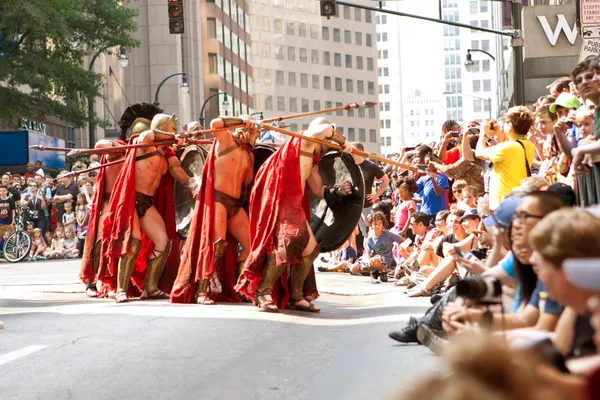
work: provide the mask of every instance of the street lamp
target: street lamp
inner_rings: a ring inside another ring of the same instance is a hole
[[[181,89],[184,94],[188,94],[189,92],[189,85],[187,80],[187,76],[185,72],[181,72],[179,73],[175,73],[168,76],[161,81],[157,88],[155,92],[154,100],[153,104],[159,107],[160,103],[158,100],[158,96],[161,89],[164,83],[169,79],[175,76],[183,75],[182,76],[182,82],[180,86]]]
[[[260,120],[264,119],[263,113],[262,111],[258,111],[260,112],[256,112],[249,115],[251,116],[255,116],[254,115],[260,114]]]
[[[492,102],[491,98],[484,98],[477,96],[472,95],[470,94],[454,92],[443,92],[444,95],[459,95],[466,96],[484,101],[484,102],[488,102],[489,119],[492,119]]]
[[[88,97],[88,116],[90,120],[88,123],[89,127],[88,132],[89,147],[93,146],[95,142],[95,126],[92,121],[93,109],[93,98]],[[121,47],[120,50],[120,55],[118,56],[119,64],[122,68],[127,68],[129,60],[125,48]],[[113,46],[107,46],[99,50],[92,58],[89,63],[88,70],[91,71],[98,56]]]
[[[219,95],[224,95],[224,99],[223,100],[222,105],[227,106],[229,105],[227,94],[226,92],[218,92],[208,97],[203,104],[201,109],[200,111],[200,115],[199,119],[200,125],[204,126],[204,119],[205,121],[204,114],[204,110],[206,105],[210,99]]]
[[[495,61],[495,57],[488,52],[482,50],[474,49],[468,49],[467,52],[466,60],[464,65],[467,72],[472,72],[473,68],[475,64],[472,58],[471,52],[478,52],[483,53],[487,55]]]

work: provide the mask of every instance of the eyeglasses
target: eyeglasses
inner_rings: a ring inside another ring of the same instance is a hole
[[[462,190],[460,189],[455,189],[457,190],[453,190],[453,193],[462,193]]]
[[[520,211],[515,214],[513,218],[514,220],[518,220],[520,222],[526,222],[526,220],[531,218],[536,219],[542,219],[545,217],[543,216],[539,216],[527,213],[528,212]]]

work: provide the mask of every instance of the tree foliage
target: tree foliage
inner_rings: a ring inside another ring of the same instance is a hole
[[[98,123],[95,115],[88,116],[87,97],[94,98],[101,95],[101,75],[91,72],[83,62],[85,57],[119,47],[133,48],[140,45],[132,35],[137,29],[134,19],[138,11],[122,6],[118,0],[0,0],[0,118],[13,119],[20,117],[41,119],[49,115],[56,116],[76,126],[81,126],[91,120]]]

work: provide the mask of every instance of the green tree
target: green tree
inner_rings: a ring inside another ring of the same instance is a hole
[[[134,21],[137,11],[123,6],[121,1],[113,0],[0,0],[0,118],[15,120],[19,117],[41,119],[52,114],[79,127],[90,121],[98,123],[96,115],[88,116],[87,99],[100,96],[102,85],[101,75],[88,70],[88,65],[84,65],[84,58],[105,50],[109,51],[119,46],[129,48],[138,47],[139,43],[132,35],[138,29]]]

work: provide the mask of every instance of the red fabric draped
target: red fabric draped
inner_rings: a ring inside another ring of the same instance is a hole
[[[308,193],[301,197],[302,189],[299,165],[301,140],[297,138],[292,138],[275,153],[262,165],[257,174],[250,198],[250,254],[246,262],[244,270],[236,286],[238,291],[248,297],[253,299],[260,281],[268,255],[274,252],[277,265],[299,263],[302,255],[290,251],[285,243],[277,243],[277,233],[283,230],[290,231],[303,229],[303,224],[310,220],[310,215],[308,203]],[[282,310],[288,304],[290,297],[290,274],[285,270],[273,287],[273,299]],[[314,273],[312,269],[304,285],[304,295],[312,300],[319,298]],[[293,275],[293,267],[289,270]]]
[[[118,267],[118,258],[130,251],[136,200],[135,195],[135,165],[136,149],[129,149],[126,153],[124,164],[115,182],[109,204],[108,214],[104,221],[102,236],[103,243],[102,247],[103,261],[100,268],[99,277],[103,284],[102,290],[98,295],[103,296],[116,289],[116,278]],[[168,237],[172,240],[172,250],[161,279],[159,287],[167,293],[171,289],[179,263],[179,243],[176,231],[173,191],[173,179],[169,174],[162,177],[161,182],[153,199],[153,203],[165,222]],[[147,260],[151,257],[153,245],[146,235],[142,233],[142,246],[137,258],[129,292],[133,296],[137,296],[143,288]],[[170,157],[174,156],[173,152],[165,147],[165,156]],[[128,142],[133,143],[134,136]]]
[[[189,303],[193,301],[198,281],[205,279],[211,280],[208,296],[214,301],[241,302],[240,298],[234,289],[235,277],[235,255],[237,251],[237,243],[229,234],[227,238],[229,243],[226,252],[219,265],[215,269],[214,260],[214,231],[215,215],[214,210],[215,204],[213,199],[214,191],[214,164],[215,144],[212,145],[203,169],[200,192],[197,197],[193,217],[188,234],[188,238],[184,247],[181,265],[170,298],[171,303]]]
[[[85,240],[79,277],[83,283],[96,280],[93,270],[93,249],[96,242],[98,225],[100,214],[102,209],[104,192],[105,192],[104,172],[105,168],[101,168],[97,176],[95,191],[93,196],[88,223],[88,229]],[[103,154],[101,160],[101,164],[105,164],[107,161],[107,155]]]

